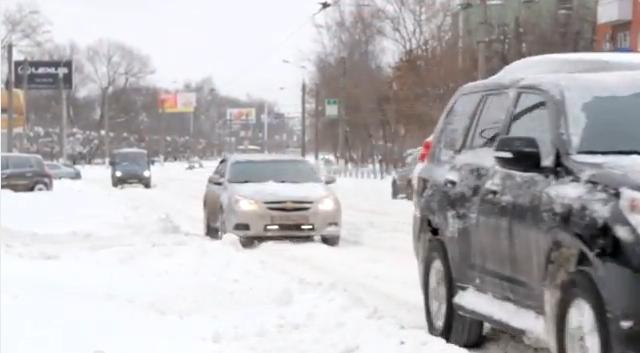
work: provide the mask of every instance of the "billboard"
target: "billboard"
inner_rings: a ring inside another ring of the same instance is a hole
[[[196,93],[192,92],[176,92],[174,93],[160,93],[158,99],[158,107],[159,111],[166,113],[193,113],[195,109],[196,103]]]
[[[227,120],[232,124],[256,123],[256,108],[232,108],[227,110]]]
[[[42,61],[44,60],[26,61],[23,60],[14,62],[14,66],[15,88],[24,88],[25,80],[28,89],[37,90],[56,90],[60,88],[60,75],[62,75],[62,84],[63,88],[69,90],[73,88],[73,63],[71,60],[57,61]]]

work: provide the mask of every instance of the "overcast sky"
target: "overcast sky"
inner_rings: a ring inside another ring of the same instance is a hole
[[[314,50],[315,36],[311,16],[319,7],[316,0],[108,0],[26,0],[37,4],[52,24],[52,36],[57,41],[74,40],[83,46],[99,38],[117,39],[136,47],[151,56],[157,72],[153,79],[158,83],[169,85],[173,82],[200,78],[210,74],[221,93],[244,97],[248,94],[277,101],[283,111],[299,111],[299,93],[303,70],[281,62],[284,58],[302,63],[311,59]],[[9,0],[14,4],[21,1]]]

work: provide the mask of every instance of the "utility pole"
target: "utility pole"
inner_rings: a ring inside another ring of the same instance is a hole
[[[109,132],[109,88],[107,87],[104,92],[104,110],[103,108],[104,120],[104,164],[109,165],[109,152],[110,147],[109,145],[110,141]]]
[[[263,131],[264,146],[263,147],[264,153],[268,153],[268,127],[269,113],[268,102],[265,101],[264,106],[264,113],[263,122],[264,126]]]
[[[306,82],[303,78],[302,84],[301,99],[301,154],[304,158],[306,154]]]
[[[28,127],[29,120],[28,117],[28,76],[30,72],[30,69],[29,62],[28,58],[25,58],[24,63],[24,72],[22,75],[22,80],[23,78],[22,85],[23,93],[24,113],[24,117],[25,121],[24,125],[25,127],[25,131]]]
[[[344,148],[345,132],[344,132],[346,105],[345,103],[346,77],[347,72],[346,67],[346,57],[343,56],[339,59],[342,67],[342,73],[340,76],[340,96],[338,108],[339,112],[338,113],[338,159],[344,158]]]
[[[13,96],[14,90],[13,73],[13,43],[9,42],[7,45],[7,58],[8,68],[7,95],[8,99],[7,120],[7,152],[13,152],[13,125],[14,115]]]
[[[166,157],[166,133],[165,100],[161,93],[159,93],[160,95],[160,112],[161,134],[161,162],[163,165]]]
[[[61,122],[60,139],[61,159],[63,163],[67,161],[67,151],[66,147],[67,129],[67,104],[65,90],[63,80],[63,67],[61,66],[58,71],[58,79],[59,87],[61,98]]]
[[[315,91],[315,96],[314,119],[314,152],[315,160],[318,161],[319,159],[319,128],[320,110],[319,103],[320,97],[319,86],[317,82],[314,89]]]
[[[489,39],[488,28],[489,24],[488,11],[488,7],[487,0],[480,0],[481,10],[482,15],[481,28],[481,38],[478,43],[478,79],[481,80],[486,78],[487,72],[487,60]]]

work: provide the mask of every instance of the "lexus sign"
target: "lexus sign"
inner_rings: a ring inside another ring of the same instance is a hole
[[[50,90],[55,89],[60,89],[60,84],[65,89],[72,89],[73,85],[73,64],[71,60],[61,61],[16,61],[14,64],[15,87],[24,89],[25,81],[28,89]]]

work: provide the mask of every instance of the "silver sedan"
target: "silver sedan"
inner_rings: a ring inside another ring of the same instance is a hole
[[[320,238],[323,243],[332,246],[338,245],[340,240],[341,218],[340,202],[334,193],[327,185],[335,182],[335,178],[329,176],[322,179],[312,164],[298,157],[273,155],[237,155],[222,160],[208,180],[204,198],[204,213],[205,232],[210,238],[219,239],[226,233],[238,235],[242,247],[252,247],[260,240],[301,238],[306,239]]]

